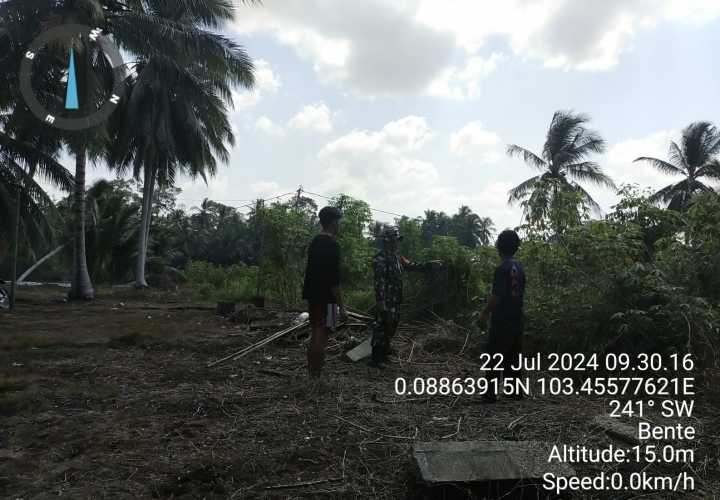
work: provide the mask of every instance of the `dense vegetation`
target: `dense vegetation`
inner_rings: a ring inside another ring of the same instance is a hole
[[[306,245],[318,228],[316,200],[301,195],[267,204],[260,201],[246,214],[210,199],[190,211],[177,206],[176,175],[205,179],[227,160],[233,136],[228,116],[233,86],[253,87],[253,64],[242,48],[216,33],[216,28],[236,14],[224,0],[117,2],[94,0],[35,1],[5,3],[0,10],[0,49],[13,68],[42,25],[73,21],[103,26],[126,52],[136,56],[125,81],[128,98],[106,126],[79,134],[62,133],[36,122],[19,98],[17,75],[5,73],[0,81],[0,273],[12,276],[14,250],[7,242],[17,243],[21,273],[50,251],[56,251],[29,279],[71,281],[71,298],[93,298],[93,283],[135,283],[136,287],[186,285],[188,291],[208,300],[244,300],[261,293],[289,307],[299,306]],[[652,194],[627,186],[620,188],[618,204],[600,220],[599,207],[584,188],[588,183],[616,189],[594,157],[607,147],[599,132],[588,128],[589,116],[560,110],[552,117],[542,151],[536,153],[515,144],[508,147],[508,155],[519,157],[538,173],[510,191],[508,203],[520,203],[525,214],[519,258],[526,264],[529,285],[527,301],[528,331],[547,348],[597,349],[629,351],[690,349],[715,357],[720,325],[717,306],[720,295],[720,202],[713,184],[720,179],[720,131],[708,121],[688,124],[678,142],[671,142],[667,159],[638,157],[664,173],[678,176],[678,181]],[[422,217],[394,219],[405,237],[403,252],[413,260],[442,259],[447,266],[424,276],[408,276],[408,312],[434,307],[435,312],[469,324],[486,294],[497,257],[491,242],[496,229],[491,220],[462,205],[454,215],[428,209]],[[380,226],[367,202],[341,195],[330,201],[343,210],[343,273],[350,304],[367,311],[373,304],[370,264]],[[87,158],[100,160],[133,180],[102,181],[85,189]],[[54,204],[36,181],[39,174],[70,194]],[[75,158],[75,176],[56,162],[63,149]],[[79,50],[79,57],[97,63],[99,59]],[[43,88],[49,96],[58,89]]]

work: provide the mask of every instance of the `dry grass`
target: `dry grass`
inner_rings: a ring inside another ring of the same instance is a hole
[[[394,378],[479,376],[477,364],[478,340],[451,325],[438,323],[406,325],[397,336],[398,359],[383,373],[345,360],[344,351],[365,334],[359,329],[340,333],[329,342],[325,388],[312,392],[305,381],[304,335],[284,339],[239,361],[208,368],[206,363],[258,340],[271,332],[251,332],[213,315],[210,305],[184,304],[180,296],[106,291],[92,304],[68,304],[53,302],[61,292],[40,290],[22,296],[17,314],[0,316],[0,366],[4,367],[0,387],[0,411],[4,424],[0,433],[0,489],[7,498],[220,498],[403,498],[409,486],[410,447],[413,441],[449,440],[534,440],[602,446],[610,439],[589,427],[590,419],[608,408],[604,400],[544,398],[482,406],[472,397],[416,397],[402,400],[393,391]],[[718,491],[717,410],[701,397],[698,416],[706,434],[697,442],[698,456],[692,470],[704,492],[683,498],[709,498],[709,492]],[[586,465],[577,471],[587,475],[603,467]],[[663,493],[653,498],[672,498]]]

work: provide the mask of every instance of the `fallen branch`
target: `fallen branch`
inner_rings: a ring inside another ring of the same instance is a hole
[[[309,325],[309,322],[305,322],[300,324],[281,331],[267,338],[262,340],[246,349],[241,352],[233,357],[233,360],[236,360],[247,355],[248,354],[268,345],[274,341],[306,326]]]
[[[244,356],[268,344],[309,324],[309,322],[305,322],[298,325],[293,326],[280,331],[258,342],[226,356],[207,365],[209,368],[232,359],[236,359]]]
[[[369,321],[374,321],[374,318],[363,314],[352,311],[347,311],[347,316],[353,318],[368,322]]]
[[[533,416],[543,412],[547,410],[545,409],[523,415],[515,419],[508,424],[507,429],[511,431],[513,427],[522,420],[530,416]]]
[[[342,481],[344,478],[326,478],[328,479],[323,479],[311,481],[306,481],[288,484],[277,485],[273,485],[265,487],[265,489],[286,489],[314,485],[321,484],[329,482]]]
[[[445,439],[453,437],[459,434],[460,427],[462,418],[462,416],[458,418],[457,427],[455,432],[442,437],[439,439]]]
[[[385,438],[392,439],[411,440],[415,440],[417,436],[417,428],[414,436],[410,437],[405,436],[401,436],[389,435],[378,432],[355,423],[343,418],[338,415],[335,415],[336,418],[350,425],[363,431],[368,433],[372,433]]]
[[[426,402],[430,400],[430,398],[403,398],[392,400],[385,400],[378,397],[377,394],[373,394],[373,400],[379,403],[388,404],[394,404],[406,402]]]
[[[268,369],[261,369],[259,373],[263,373],[283,378],[287,378],[291,376],[290,375],[276,370]]]

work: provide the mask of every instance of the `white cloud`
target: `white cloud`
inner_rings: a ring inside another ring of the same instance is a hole
[[[310,60],[320,81],[337,85],[350,92],[369,97],[393,95],[423,94],[452,99],[467,99],[476,97],[481,80],[496,70],[500,53],[480,54],[491,38],[505,43],[517,57],[540,60],[545,66],[567,70],[601,71],[615,68],[624,52],[630,50],[639,31],[653,29],[663,22],[704,24],[720,17],[720,2],[713,0],[617,0],[591,1],[565,0],[400,0],[393,1],[369,0],[360,3],[354,0],[267,0],[263,6],[239,10],[234,27],[241,33],[267,32],[295,51],[300,57]]]
[[[492,217],[498,227],[518,225],[520,211],[507,206],[507,192],[512,186],[506,182],[489,182],[477,191],[471,191],[475,186],[464,186],[457,188],[450,185],[435,165],[423,159],[424,147],[433,136],[431,129],[423,117],[409,116],[402,119],[388,123],[380,131],[356,130],[327,144],[318,155],[323,170],[322,175],[325,180],[317,189],[326,194],[346,193],[367,201],[375,208],[412,216],[419,216],[427,209],[443,210],[450,213],[455,212],[461,204],[466,204],[481,215]],[[381,220],[390,220],[391,216],[376,214]]]
[[[468,123],[461,129],[457,132],[452,134],[450,140],[450,150],[456,154],[484,162],[494,162],[499,160],[502,156],[501,148],[502,142],[500,138],[496,133],[486,130],[480,121],[474,121]]]
[[[677,182],[681,178],[666,175],[645,162],[633,163],[637,157],[653,157],[666,160],[671,140],[678,140],[680,132],[672,130],[662,130],[644,137],[628,139],[614,144],[609,147],[604,162],[604,172],[611,177],[618,187],[624,184],[637,184],[641,190],[649,189],[655,191],[673,182]],[[588,186],[588,190],[604,210],[608,211],[617,201],[617,196],[610,190]]]
[[[255,68],[255,87],[252,91],[244,90],[233,90],[232,95],[234,106],[236,110],[253,106],[257,104],[265,94],[275,94],[282,85],[279,78],[275,73],[268,62],[261,59],[254,60]]]
[[[263,196],[271,196],[276,195],[280,193],[280,187],[278,183],[270,181],[261,181],[249,185],[252,192],[258,195]]]
[[[472,55],[492,37],[501,37],[508,41],[514,52],[519,56],[541,59],[547,67],[584,70],[606,70],[615,66],[623,52],[630,49],[638,29],[654,27],[662,21],[679,22],[706,23],[720,17],[720,3],[715,0],[610,0],[601,1],[553,0],[507,0],[500,2],[489,0],[456,0],[451,4],[442,0],[420,0],[416,18],[430,27],[454,34],[458,45]]]
[[[430,83],[451,61],[455,46],[452,34],[441,32],[416,20],[414,16],[416,0],[403,0],[388,2],[383,0],[349,1],[305,0],[265,1],[262,7],[241,9],[235,24],[238,31],[245,33],[270,32],[282,43],[294,49],[301,57],[311,60],[321,82],[336,84],[354,93],[369,96],[393,95],[424,92]]]
[[[307,105],[288,122],[288,126],[300,130],[322,133],[327,133],[331,132],[333,128],[330,109],[322,102],[317,104]]]
[[[504,59],[503,55],[499,53],[494,53],[489,57],[485,58],[480,56],[469,57],[464,68],[452,67],[445,69],[439,77],[432,81],[427,91],[429,95],[433,96],[459,100],[476,98],[479,93],[481,81],[485,79],[495,71],[498,62]]]
[[[254,126],[255,130],[259,131],[271,136],[280,136],[284,135],[284,131],[282,127],[278,125],[266,116],[262,116],[257,119]]]
[[[185,177],[176,185],[181,188],[182,192],[178,200],[179,204],[185,205],[188,209],[199,205],[205,197],[215,201],[221,201],[229,198],[233,198],[231,190],[231,183],[229,177],[225,174],[221,174],[209,179],[206,185],[201,179],[195,180]]]
[[[653,157],[666,160],[668,156],[670,141],[679,140],[680,131],[666,130],[657,132],[645,137],[629,139],[612,145],[607,151],[607,173],[613,177],[617,184],[626,183],[636,183],[643,187],[660,188],[678,178],[666,175],[645,162],[632,163],[635,159],[642,156]]]

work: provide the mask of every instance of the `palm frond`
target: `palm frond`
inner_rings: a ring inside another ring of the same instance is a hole
[[[533,191],[536,185],[540,180],[542,176],[535,176],[523,182],[508,192],[509,197],[508,202],[511,205],[520,201],[524,199],[529,193]]]
[[[588,161],[586,162],[578,163],[565,166],[565,170],[570,178],[578,181],[589,182],[599,186],[616,189],[616,185],[611,178],[602,172],[600,165],[595,162]]]
[[[582,114],[576,114],[571,111],[557,111],[554,114],[549,127],[543,150],[543,157],[550,162],[554,161],[554,158],[569,146],[575,140],[575,136],[583,129],[582,125],[589,121],[589,116]]]
[[[518,156],[522,157],[523,161],[530,166],[539,170],[542,170],[546,168],[547,164],[543,159],[539,157],[535,154],[528,150],[519,146],[511,144],[512,145],[508,145],[506,152],[510,157],[514,157]]]
[[[580,193],[583,200],[597,216],[602,214],[602,210],[600,206],[584,188],[578,184],[573,184],[572,186],[574,190]]]
[[[714,180],[720,180],[720,159],[715,159],[703,165],[698,171],[697,174],[698,177],[706,177],[710,178]]]
[[[632,162],[643,162],[648,163],[658,170],[664,173],[671,175],[684,175],[684,171],[679,167],[660,159],[649,157],[638,157]]]

